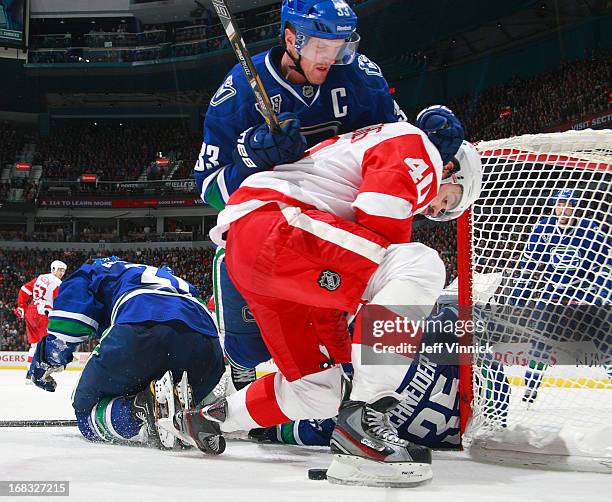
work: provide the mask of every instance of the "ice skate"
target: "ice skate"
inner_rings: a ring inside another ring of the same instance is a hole
[[[225,420],[227,413],[227,402],[223,396],[199,409],[180,411],[174,415],[173,426],[179,433],[180,438],[187,441],[195,446],[203,452],[210,455],[219,455],[225,450],[226,442],[221,432],[219,424]],[[164,420],[163,427],[167,429],[167,425]]]
[[[398,402],[392,398],[383,398],[372,404],[356,401],[347,401],[341,406],[336,427],[333,433],[330,444],[334,457],[331,465],[327,472],[327,478],[331,483],[338,484],[390,487],[409,487],[422,484],[430,480],[433,475],[431,467],[431,452],[428,448],[411,443],[398,437],[397,432],[389,421],[386,412]]]
[[[162,443],[165,447],[172,448],[178,447],[191,446],[192,443],[183,439],[162,427],[159,426],[159,420],[167,419],[169,420],[180,410],[192,409],[194,405],[191,388],[188,382],[187,372],[183,372],[181,381],[175,385],[173,379],[172,374],[169,370],[164,376],[155,382],[156,397],[163,412],[157,422],[159,436]]]
[[[160,417],[160,406],[156,397],[155,384],[153,380],[145,389],[137,394],[134,399],[131,411],[133,417],[143,423],[145,428],[143,438],[145,444],[160,449],[164,449],[158,430],[157,421]]]

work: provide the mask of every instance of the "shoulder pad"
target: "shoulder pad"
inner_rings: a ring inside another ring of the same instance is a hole
[[[364,73],[368,76],[375,77],[379,77],[384,78],[380,67],[366,56],[360,53],[355,59],[352,64],[359,72]]]

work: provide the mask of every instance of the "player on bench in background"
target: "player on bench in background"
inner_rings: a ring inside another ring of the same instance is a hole
[[[56,260],[50,264],[50,273],[40,275],[22,286],[19,292],[17,300],[18,305],[14,312],[19,319],[25,319],[28,341],[31,345],[28,354],[28,370],[26,376],[28,383],[31,376],[30,365],[38,342],[47,334],[48,314],[52,310],[54,299],[57,295],[61,280],[68,266],[62,261]]]
[[[223,356],[214,322],[194,286],[176,276],[166,267],[159,268],[122,261],[115,256],[83,265],[64,282],[56,299],[54,311],[49,316],[48,335],[38,344],[32,367],[32,381],[42,389],[53,392],[57,385],[51,373],[62,370],[73,360],[73,353],[82,342],[91,337],[100,337],[100,342],[87,362],[73,396],[73,404],[79,429],[84,437],[92,441],[139,442],[155,446],[172,446],[174,438],[166,443],[165,431],[158,431],[156,422],[162,408],[168,405],[168,389],[186,373],[196,404],[209,394],[218,382],[224,371]],[[188,392],[183,392],[181,398],[187,402]],[[156,386],[151,381],[159,379]]]

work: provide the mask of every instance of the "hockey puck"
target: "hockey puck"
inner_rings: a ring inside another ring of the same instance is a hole
[[[308,470],[308,478],[311,480],[326,480],[327,478],[327,469],[321,469],[313,468]]]

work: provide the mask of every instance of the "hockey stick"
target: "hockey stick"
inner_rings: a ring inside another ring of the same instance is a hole
[[[225,0],[212,0],[212,3],[222,24],[231,45],[241,65],[254,94],[260,110],[268,126],[273,133],[280,133],[280,124],[268,95],[262,83],[261,78],[253,64],[252,60],[235,20],[230,11]]]
[[[6,420],[0,421],[0,427],[77,427],[77,421],[75,420],[44,419],[41,420]]]

